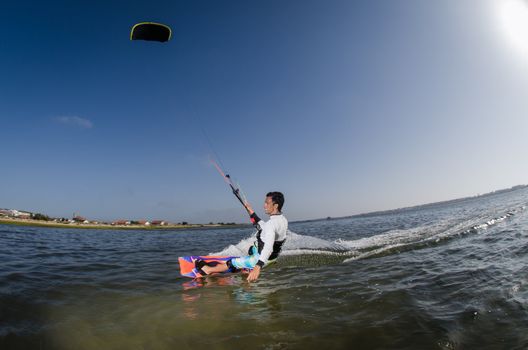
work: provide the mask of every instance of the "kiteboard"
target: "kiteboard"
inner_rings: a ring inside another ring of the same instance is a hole
[[[212,262],[224,262],[228,260],[234,258],[238,258],[231,256],[186,256],[180,257],[178,259],[180,267],[180,271],[181,275],[187,277],[194,278],[205,277],[199,273],[195,266],[195,261],[200,259],[207,263]],[[226,271],[219,274],[233,273],[228,270]]]

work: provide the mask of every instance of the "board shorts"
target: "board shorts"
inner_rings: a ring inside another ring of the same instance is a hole
[[[254,244],[250,249],[250,255],[231,259],[228,263],[228,267],[237,270],[249,269],[253,269],[259,260],[260,255],[256,246]],[[265,266],[269,265],[271,263],[275,261],[272,260],[267,262]]]

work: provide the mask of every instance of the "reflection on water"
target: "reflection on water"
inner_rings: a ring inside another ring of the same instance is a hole
[[[232,274],[234,275],[227,275],[209,276],[188,281],[182,283],[182,291],[181,295],[184,306],[184,315],[190,320],[196,320],[199,316],[199,310],[204,308],[207,310],[219,308],[218,304],[232,305],[234,304],[251,306],[252,311],[248,313],[245,312],[237,315],[237,318],[254,318],[263,312],[267,311],[268,297],[273,292],[268,288],[251,284],[245,280],[246,275]],[[213,293],[205,292],[203,288],[220,288],[217,292]]]
[[[235,275],[223,274],[225,275],[211,276],[206,276],[202,278],[198,278],[190,280],[181,284],[184,290],[187,290],[199,288],[209,288],[219,286],[231,286],[236,284],[240,284],[241,280],[239,275]]]

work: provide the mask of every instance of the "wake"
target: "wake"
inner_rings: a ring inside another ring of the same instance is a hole
[[[501,215],[492,217],[483,214],[469,219],[452,218],[443,220],[437,223],[401,230],[391,230],[373,236],[352,240],[338,239],[334,241],[330,241],[315,237],[299,234],[288,230],[287,238],[280,256],[277,260],[277,265],[292,266],[319,266],[333,263],[350,262],[356,260],[383,256],[437,245],[454,238],[470,234],[478,234],[492,227],[525,210],[525,205],[506,211]],[[234,245],[230,245],[219,252],[210,255],[233,256],[246,255],[255,238],[253,234]]]

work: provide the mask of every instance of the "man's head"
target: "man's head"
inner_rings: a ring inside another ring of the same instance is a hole
[[[264,205],[265,212],[269,215],[272,214],[280,213],[282,209],[284,202],[284,197],[282,193],[280,192],[271,192],[267,193]]]

